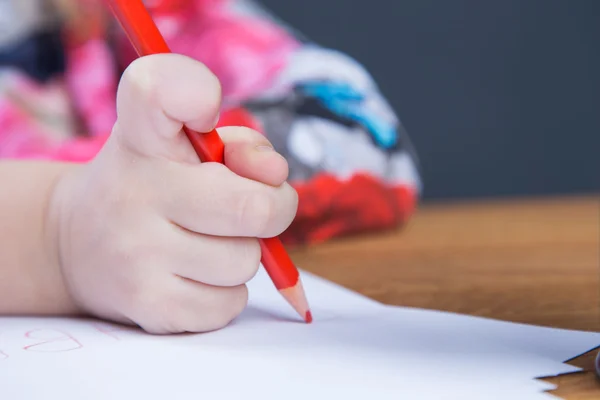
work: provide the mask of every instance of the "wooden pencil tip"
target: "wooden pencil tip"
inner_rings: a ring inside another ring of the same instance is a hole
[[[303,320],[309,323],[313,320],[311,311],[310,311],[303,287],[299,279],[298,282],[295,286],[284,289],[278,290],[282,295],[288,302],[296,311]]]

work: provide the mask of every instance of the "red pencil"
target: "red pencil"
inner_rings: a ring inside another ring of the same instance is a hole
[[[301,282],[298,271],[291,260],[279,238],[259,239],[262,252],[262,263],[277,289],[307,323],[312,322],[312,317]],[[124,30],[139,56],[171,52],[165,41],[146,8],[141,0],[107,0],[113,13]],[[202,162],[213,162],[224,163],[224,145],[216,130],[206,133],[198,133],[184,126],[184,131]]]

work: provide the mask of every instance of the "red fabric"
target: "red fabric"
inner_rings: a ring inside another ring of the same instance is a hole
[[[284,243],[296,245],[323,242],[335,237],[370,231],[394,228],[403,223],[413,214],[416,203],[416,194],[413,189],[405,186],[390,187],[379,180],[366,174],[357,174],[347,181],[342,181],[331,175],[320,174],[314,177],[309,181],[293,184],[299,194],[299,205],[296,218],[288,230],[281,236]]]

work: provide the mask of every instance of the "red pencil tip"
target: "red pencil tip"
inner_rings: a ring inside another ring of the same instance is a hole
[[[311,311],[307,311],[305,315],[305,319],[306,323],[310,323],[314,320],[313,319]]]
[[[282,295],[292,306],[299,316],[304,319],[306,323],[311,323],[313,319],[309,308],[301,282],[298,279],[297,285],[283,289],[279,289],[279,291]]]

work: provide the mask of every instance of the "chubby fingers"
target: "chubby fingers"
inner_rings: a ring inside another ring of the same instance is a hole
[[[119,85],[117,96],[117,121],[114,128],[111,142],[118,142],[118,148],[129,161],[132,157],[154,159],[159,158],[179,162],[198,163],[198,158],[182,129],[183,125],[199,132],[209,132],[217,123],[221,101],[221,86],[216,76],[203,64],[186,56],[175,54],[157,54],[137,59],[131,63],[125,71]],[[279,186],[288,178],[288,164],[283,157],[274,151],[268,140],[262,135],[248,128],[238,127],[219,128],[219,133],[225,144],[225,164],[238,175],[262,182],[272,186]]]
[[[215,330],[225,327],[243,311],[247,304],[248,298],[248,291],[246,285],[240,285],[232,287],[220,287],[208,285],[174,275],[148,282],[143,292],[138,294],[130,305],[131,311],[140,317],[136,323],[149,333],[161,334],[187,332],[206,332]]]
[[[244,284],[254,277],[259,268],[261,256],[260,246],[256,238],[242,237],[223,237],[203,235],[192,232],[167,222],[161,221],[164,226],[154,230],[160,233],[160,237],[156,239],[156,247],[161,249],[159,254],[154,254],[152,258],[161,264],[167,266],[170,272],[184,278],[214,286],[234,287]]]
[[[277,236],[287,229],[293,220],[297,211],[298,199],[297,193],[287,182],[276,187],[239,176],[222,164],[210,163],[196,165],[175,163],[169,163],[156,171],[155,181],[158,189],[157,194],[159,211],[166,219],[183,228],[198,233],[216,236],[258,237],[263,238]]]

